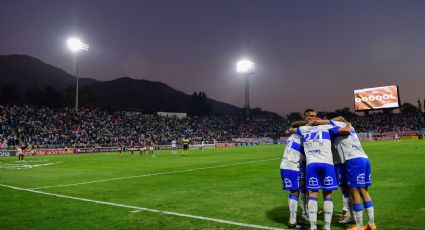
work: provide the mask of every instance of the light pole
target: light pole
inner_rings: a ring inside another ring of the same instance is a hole
[[[249,76],[254,74],[255,70],[255,63],[249,60],[245,59],[244,59],[237,62],[236,69],[237,73],[238,73],[244,78],[245,92],[245,106],[244,104],[245,116],[248,121],[250,118],[250,112],[249,93]]]
[[[78,113],[78,95],[79,79],[79,75],[78,77],[79,72],[79,68],[78,53],[81,51],[88,51],[89,47],[89,45],[82,42],[80,39],[76,38],[69,38],[67,41],[68,48],[70,49],[73,54],[74,61],[75,65],[76,87],[75,109]]]

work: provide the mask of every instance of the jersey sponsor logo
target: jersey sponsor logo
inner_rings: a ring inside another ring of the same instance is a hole
[[[308,153],[313,154],[320,154],[321,152],[322,151],[317,149],[315,150],[309,150]]]
[[[360,146],[356,145],[352,145],[352,149],[358,150],[361,151],[362,149]]]

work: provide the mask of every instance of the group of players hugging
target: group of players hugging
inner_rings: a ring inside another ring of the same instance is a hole
[[[374,220],[374,205],[367,188],[371,185],[371,173],[369,160],[362,147],[354,128],[342,117],[337,117],[330,120],[319,119],[313,109],[309,109],[304,112],[305,119],[293,123],[289,131],[291,135],[287,141],[280,168],[283,189],[289,191],[289,228],[302,229],[308,227],[302,222],[297,220],[298,198],[301,200],[302,217],[310,223],[310,230],[317,230],[318,198],[318,192],[322,189],[323,195],[324,230],[330,230],[333,211],[332,192],[340,187],[343,194],[343,211],[339,220],[340,224],[356,223],[346,230],[377,230]],[[366,212],[368,217],[368,224],[363,226],[363,208]]]

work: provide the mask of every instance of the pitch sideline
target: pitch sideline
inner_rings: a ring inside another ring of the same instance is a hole
[[[92,203],[107,205],[117,207],[132,209],[134,211],[144,211],[169,215],[189,218],[209,221],[221,223],[238,226],[258,229],[281,230],[288,230],[286,229],[273,227],[251,224],[243,223],[226,220],[214,218],[186,214],[168,211],[159,210],[141,207],[121,204],[109,202],[95,200],[83,198],[64,195],[40,191],[12,186],[0,184],[1,187],[5,187],[11,189],[22,191],[30,192],[44,195],[51,196],[68,199],[82,201]]]
[[[99,180],[89,181],[84,182],[67,184],[55,185],[30,188],[27,189],[32,189],[36,190],[43,189],[61,187],[67,187],[72,186],[89,184],[96,183],[111,181],[127,179],[145,177],[155,176],[162,175],[188,172],[204,170],[209,169],[219,168],[238,165],[250,164],[260,162],[276,160],[281,160],[281,158],[274,158],[270,159],[267,159],[252,161],[221,165],[190,169],[171,171],[166,172],[154,173],[145,174],[133,176],[122,177]]]

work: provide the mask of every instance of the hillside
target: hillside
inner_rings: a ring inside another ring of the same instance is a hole
[[[90,93],[95,100],[95,105],[101,107],[112,109],[120,109],[131,108],[140,109],[153,112],[156,111],[170,111],[187,112],[189,106],[191,101],[191,95],[186,94],[171,87],[164,83],[145,80],[134,79],[126,77],[122,77],[111,81],[100,81],[89,78],[80,78],[80,89]],[[0,55],[0,97],[3,97],[3,104],[6,97],[13,97],[12,100],[14,104],[27,104],[32,102],[33,96],[27,92],[30,91],[39,90],[44,91],[48,85],[66,97],[66,92],[73,93],[70,87],[75,87],[76,78],[68,73],[61,69],[45,63],[38,59],[25,55]],[[215,114],[231,114],[240,112],[240,108],[229,104],[208,98],[207,100],[211,105],[212,109]],[[68,98],[72,99],[72,95],[68,95]],[[8,92],[5,88],[9,88]]]

